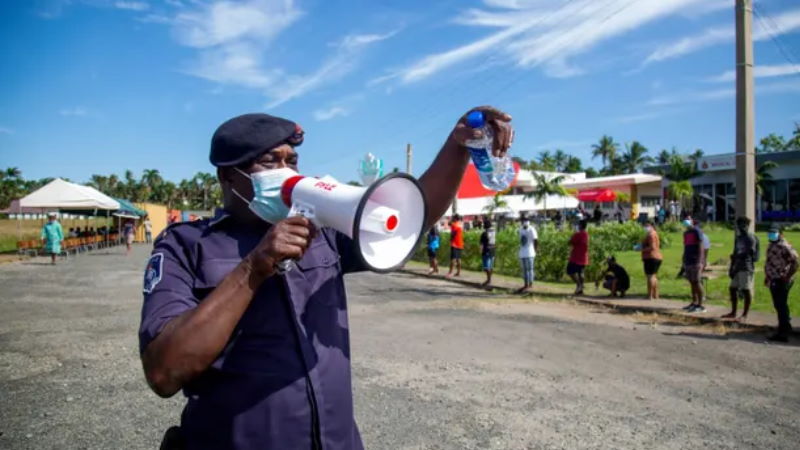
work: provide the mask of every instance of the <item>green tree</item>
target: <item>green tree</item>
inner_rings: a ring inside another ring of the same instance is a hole
[[[611,136],[603,135],[597,144],[592,145],[592,158],[600,157],[604,168],[615,158],[618,148],[618,144],[614,142],[613,138]]]
[[[767,189],[774,181],[773,176],[768,172],[771,170],[778,167],[778,164],[773,161],[766,161],[759,166],[756,171],[756,190],[758,195],[762,196]]]
[[[544,208],[547,211],[547,197],[551,195],[556,195],[565,196],[569,195],[567,190],[562,186],[565,176],[561,175],[550,177],[544,174],[533,173],[535,184],[533,191],[525,194],[525,198],[532,198],[537,202],[543,202]]]
[[[567,162],[564,167],[562,171],[566,173],[575,173],[584,172],[581,159],[577,157],[573,156],[569,156]]]
[[[504,209],[508,207],[507,201],[503,198],[502,193],[498,192],[493,197],[491,203],[485,206],[482,211],[486,212],[491,218],[495,213],[496,211]]]
[[[21,171],[16,167],[9,167],[0,173],[0,208],[8,208],[12,200],[22,197],[26,192],[24,181]]]
[[[761,153],[770,153],[781,152],[787,150],[789,146],[784,137],[771,132],[770,134],[764,137],[760,141],[760,145],[756,147],[756,152]]]
[[[624,173],[635,173],[640,172],[642,168],[653,161],[651,157],[647,155],[648,149],[637,141],[633,141],[630,145],[626,145],[626,149],[620,157],[619,160],[619,168]]]
[[[691,182],[688,180],[681,181],[674,181],[669,184],[667,188],[668,196],[672,199],[680,201],[683,204],[692,197],[694,191]]]
[[[556,165],[555,160],[551,152],[547,150],[542,150],[544,151],[539,152],[538,159],[538,163],[541,170],[548,171],[556,171]]]
[[[556,149],[553,155],[553,163],[556,171],[561,172],[565,172],[566,166],[569,161],[570,155],[560,149]]]

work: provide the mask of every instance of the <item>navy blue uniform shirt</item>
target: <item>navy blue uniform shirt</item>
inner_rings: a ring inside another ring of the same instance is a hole
[[[266,279],[257,291],[222,353],[204,373],[183,387],[187,402],[181,418],[181,425],[189,448],[230,449],[363,449],[353,412],[347,307],[343,274],[364,269],[349,238],[331,229],[323,229],[291,272]],[[144,299],[139,337],[141,353],[170,320],[197,306],[263,238],[264,233],[239,224],[224,212],[213,219],[174,225],[168,228],[156,242],[145,272]]]

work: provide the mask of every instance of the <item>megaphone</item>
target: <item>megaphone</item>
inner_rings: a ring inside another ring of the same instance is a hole
[[[369,270],[382,273],[391,271],[400,267],[410,259],[423,235],[427,216],[425,196],[417,180],[406,173],[393,173],[378,180],[366,188],[342,184],[330,178],[319,179],[300,175],[289,178],[283,183],[281,192],[282,200],[291,210],[290,215],[304,215],[319,227],[331,227],[353,239],[357,255]]]

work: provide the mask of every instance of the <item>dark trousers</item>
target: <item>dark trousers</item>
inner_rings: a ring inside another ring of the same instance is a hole
[[[782,281],[772,281],[770,284],[770,289],[774,307],[778,316],[778,330],[779,334],[786,335],[790,334],[792,330],[790,319],[790,314],[788,304],[788,294],[793,284]]]

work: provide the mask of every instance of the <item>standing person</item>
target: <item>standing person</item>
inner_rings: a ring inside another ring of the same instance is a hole
[[[524,285],[517,292],[524,292],[530,289],[535,278],[534,264],[536,255],[538,251],[538,234],[536,228],[532,226],[527,218],[523,218],[519,232],[519,238],[520,246],[518,255],[520,260],[523,276]]]
[[[63,229],[61,225],[57,220],[57,214],[51,211],[48,215],[48,222],[43,227],[41,233],[41,239],[43,244],[43,248],[46,253],[50,254],[51,258],[51,264],[56,265],[56,256],[61,253],[61,246],[64,239]]]
[[[588,245],[589,247],[589,236],[587,230],[587,220],[581,220],[578,225],[578,230],[572,236],[569,242],[571,247],[571,251],[567,268],[567,273],[576,284],[575,295],[579,295],[583,294],[584,288],[584,271],[589,262]]]
[[[593,219],[595,223],[599,225],[602,221],[603,214],[599,204],[596,204],[593,213]]]
[[[739,294],[744,298],[744,309],[739,320],[744,321],[747,317],[753,297],[755,264],[760,258],[760,246],[758,238],[754,234],[749,232],[750,219],[746,217],[737,217],[736,222],[736,233],[733,251],[730,262],[729,275],[731,279],[729,287],[729,291],[731,306],[731,311],[721,318],[736,318]]]
[[[626,270],[616,262],[614,255],[607,258],[607,267],[604,273],[604,280],[603,287],[611,292],[609,296],[623,298],[630,287],[630,279]]]
[[[663,260],[662,254],[660,250],[660,239],[651,219],[645,223],[645,230],[646,234],[641,244],[641,255],[643,263],[645,276],[647,281],[648,295],[649,300],[659,300],[659,291],[657,274]]]
[[[354,415],[350,343],[345,274],[366,270],[351,238],[328,227],[316,229],[306,217],[286,217],[289,211],[278,196],[267,195],[280,190],[283,182],[296,174],[298,158],[297,146],[302,142],[302,130],[291,121],[264,114],[249,114],[231,119],[220,126],[211,141],[210,161],[216,167],[224,207],[214,218],[173,225],[157,239],[145,272],[139,343],[141,358],[149,387],[162,397],[172,396],[183,388],[186,406],[180,417],[180,427],[171,430],[186,449],[336,449],[361,450],[363,446]],[[461,116],[428,170],[418,179],[427,202],[425,228],[444,214],[455,195],[471,155],[464,144],[475,135]],[[493,155],[502,156],[511,144],[510,116],[492,108],[481,107],[495,133]],[[296,260],[296,269],[279,274],[279,261]]]
[[[148,244],[152,243],[152,223],[149,218],[149,216],[145,216],[145,219],[143,223],[145,232],[145,240]]]
[[[123,227],[123,234],[126,244],[126,254],[130,253],[134,239],[134,226],[133,221],[129,219],[125,223]]]
[[[683,235],[684,248],[682,260],[682,272],[690,284],[692,300],[691,303],[683,308],[688,312],[707,312],[703,306],[704,292],[702,285],[703,252],[702,247],[702,237],[700,231],[695,227],[691,218],[688,217],[681,222],[686,229]]]
[[[557,230],[561,231],[563,228],[564,218],[562,214],[561,210],[557,210],[553,218]]]
[[[451,251],[449,272],[445,277],[460,276],[461,268],[461,262],[464,245],[463,235],[464,231],[460,215],[454,214],[451,219],[450,228],[451,236],[450,247]],[[455,276],[453,273],[454,267],[456,270]]]
[[[798,254],[784,237],[782,230],[778,225],[773,224],[768,231],[768,238],[770,242],[767,252],[765,267],[765,285],[770,289],[774,307],[778,316],[778,328],[776,333],[768,338],[772,341],[787,342],[792,331],[788,301],[789,292],[793,284],[793,278],[798,268]]]
[[[709,255],[711,246],[711,241],[707,234],[703,231],[701,222],[697,219],[693,219],[692,221],[695,227],[698,231],[700,233],[702,250],[703,254],[703,266],[702,271],[705,272],[711,271],[708,268]]]
[[[495,255],[496,253],[496,232],[493,228],[492,223],[490,219],[486,219],[483,224],[484,230],[480,237],[482,264],[483,269],[487,277],[482,286],[486,286],[490,285],[492,276]]]
[[[663,225],[666,221],[666,216],[667,212],[663,205],[659,205],[657,213],[658,220],[658,224],[659,226]]]
[[[434,274],[438,274],[439,272],[438,268],[437,253],[440,246],[440,236],[437,225],[433,225],[430,229],[427,236],[427,252],[429,260],[430,269],[428,272],[429,275]]]

